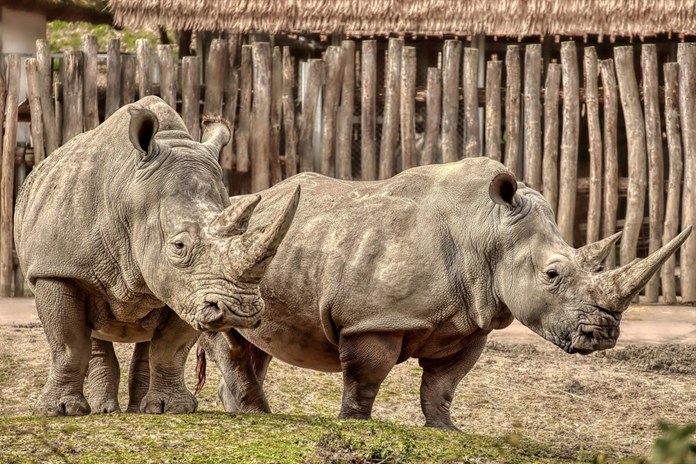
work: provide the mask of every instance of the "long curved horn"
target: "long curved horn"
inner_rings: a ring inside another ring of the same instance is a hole
[[[623,232],[619,232],[603,239],[584,246],[576,250],[575,258],[579,265],[586,270],[595,271],[599,268],[602,263],[613,250],[614,246],[621,236]]]
[[[623,312],[632,300],[647,283],[652,276],[658,271],[663,263],[678,249],[691,233],[692,228],[690,225],[668,243],[644,259],[638,259],[615,270],[607,271],[597,275],[602,299],[601,303],[604,308],[616,312]]]
[[[255,194],[243,197],[221,212],[212,222],[210,226],[211,234],[219,236],[229,236],[242,234],[247,230],[249,222],[254,211],[261,199],[260,195]]]

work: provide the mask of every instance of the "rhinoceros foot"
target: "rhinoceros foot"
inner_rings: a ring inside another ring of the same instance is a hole
[[[122,413],[121,409],[117,399],[106,399],[99,401],[90,400],[89,402],[92,414],[101,414]]]
[[[39,399],[36,406],[38,414],[48,416],[80,416],[90,414],[91,409],[83,394],[79,393],[75,393],[62,396],[58,399],[47,398],[44,394]]]
[[[196,411],[197,407],[197,401],[193,395],[187,391],[168,392],[158,391],[149,391],[142,400],[140,407],[140,412],[151,414],[163,414],[161,413],[176,414],[191,413]]]

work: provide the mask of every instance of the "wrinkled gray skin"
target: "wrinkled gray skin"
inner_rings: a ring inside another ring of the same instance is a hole
[[[477,361],[490,331],[508,326],[514,318],[569,353],[587,353],[615,346],[621,315],[638,291],[685,239],[690,229],[648,258],[617,270],[601,272],[601,263],[615,245],[619,234],[575,250],[562,240],[548,204],[540,194],[516,182],[503,165],[486,158],[473,158],[454,163],[414,168],[383,182],[346,182],[308,173],[297,175],[264,192],[254,221],[273,215],[298,184],[304,192],[294,222],[260,285],[267,309],[260,326],[201,336],[199,343],[219,366],[224,380],[218,391],[227,411],[256,412],[270,410],[261,388],[271,356],[293,365],[323,371],[342,371],[345,382],[340,417],[368,419],[380,384],[395,364],[416,357],[423,371],[420,395],[426,426],[454,429],[449,410],[457,385]]]
[[[212,121],[205,128],[204,144],[192,140],[179,116],[158,97],[148,97],[117,112],[97,128],[72,139],[38,166],[26,180],[16,206],[15,235],[20,264],[36,296],[36,304],[51,350],[52,362],[48,380],[36,406],[45,415],[77,415],[118,411],[118,367],[111,342],[150,342],[146,353],[137,353],[152,368],[152,377],[140,389],[139,410],[150,413],[195,411],[196,401],[184,384],[183,365],[201,330],[223,331],[235,327],[257,327],[263,305],[257,284],[289,226],[296,207],[298,191],[292,194],[279,216],[266,216],[259,223],[267,226],[264,231],[246,229],[259,197],[249,197],[231,207],[216,158],[231,135],[225,123]],[[95,351],[90,378],[95,393],[88,404],[83,394],[83,384],[93,346]]]

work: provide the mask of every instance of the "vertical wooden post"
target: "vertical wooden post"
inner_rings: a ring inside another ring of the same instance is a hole
[[[561,65],[557,63],[553,62],[548,65],[545,83],[544,96],[544,131],[542,172],[543,194],[552,209],[556,214],[558,203],[558,157],[559,123],[558,117],[559,111],[559,99],[561,76]]]
[[[233,147],[236,134],[235,129],[239,88],[239,71],[235,65],[235,59],[237,54],[238,36],[233,34],[228,40],[227,67],[227,73],[228,77],[225,83],[225,89],[223,115],[230,125],[231,132],[232,132],[230,141],[227,145],[223,147],[220,159],[220,163],[223,170],[227,172],[228,177],[235,167],[235,154]]]
[[[684,167],[682,215],[682,224],[686,226],[696,224],[696,155],[696,43],[678,43],[677,58],[679,66],[678,78],[679,88],[679,103],[680,119],[682,127],[682,136]],[[680,254],[681,286],[682,303],[691,303],[696,302],[696,234],[688,238],[682,246]]]
[[[304,172],[309,171],[314,171],[314,162],[312,144],[312,138],[314,130],[314,122],[323,76],[323,71],[324,61],[320,59],[310,59],[309,64],[308,75],[305,90],[302,113],[302,120],[299,140],[300,170]]]
[[[239,124],[236,141],[236,149],[237,159],[236,170],[239,172],[248,172],[250,168],[250,160],[249,149],[250,131],[252,88],[252,54],[251,45],[244,45],[241,47],[240,80],[241,90],[240,95]]]
[[[93,129],[99,125],[98,100],[97,75],[97,63],[98,45],[96,37],[91,35],[85,34],[82,39],[83,63],[83,81],[84,87],[83,91],[84,117],[84,127],[85,131]]]
[[[353,120],[355,92],[355,42],[348,40],[344,40],[341,45],[343,52],[344,65],[343,82],[341,93],[341,104],[339,110],[339,116],[336,171],[336,177],[340,179],[352,180],[352,139],[354,118]]]
[[[665,83],[665,110],[666,132],[669,160],[669,167],[667,197],[662,243],[666,244],[678,234],[679,226],[682,172],[683,171],[681,141],[679,127],[679,110],[678,101],[679,97],[678,78],[678,63],[666,63],[664,67]],[[676,258],[674,254],[664,264],[661,271],[661,279],[664,304],[674,304],[676,300],[676,285],[675,272]]]
[[[46,155],[48,155],[60,146],[61,142],[61,136],[54,109],[52,95],[52,76],[53,72],[51,55],[49,46],[46,40],[40,38],[36,43],[36,58],[41,82],[40,86],[41,108],[43,123],[46,135]]]
[[[402,52],[400,102],[401,141],[402,171],[417,166],[415,137],[415,120],[416,74],[416,47],[404,47]]]
[[[17,134],[20,69],[21,60],[19,54],[10,54],[7,59],[8,68],[7,75],[7,91],[5,129],[0,173],[0,297],[10,297],[12,292],[13,272],[13,208],[15,147]]]
[[[136,62],[135,56],[128,54],[130,55],[122,55],[121,59],[122,63],[121,86],[121,105],[124,106],[135,101],[135,84]]]
[[[327,76],[324,82],[323,97],[323,105],[321,119],[320,172],[324,175],[333,176],[335,170],[336,120],[344,70],[341,47],[335,46],[329,46],[325,54],[324,58]]]
[[[295,118],[295,102],[294,91],[295,79],[294,60],[287,45],[283,49],[283,72],[282,95],[285,149],[286,177],[294,176],[298,171],[297,160],[297,132]]]
[[[426,101],[427,106],[426,113],[426,128],[423,153],[421,157],[420,164],[425,165],[437,162],[440,130],[440,119],[442,112],[442,76],[440,68],[428,67]]]
[[[502,62],[494,55],[491,61],[487,62],[486,77],[485,102],[485,144],[486,156],[497,161],[502,161],[501,148],[501,88]]]
[[[282,95],[283,73],[282,54],[279,47],[274,47],[272,53],[271,86],[270,128],[270,136],[269,140],[270,154],[270,166],[271,186],[283,180],[280,154],[281,125],[282,109]]]
[[[252,118],[251,147],[251,192],[258,192],[270,187],[269,143],[271,94],[271,51],[270,44],[266,42],[257,42],[252,44],[253,88]]]
[[[542,185],[541,116],[541,104],[540,100],[542,67],[541,60],[541,44],[527,44],[525,51],[524,105],[524,157],[525,163],[524,178],[527,185],[540,192]]]
[[[505,149],[505,164],[512,173],[517,175],[517,167],[519,155],[519,138],[520,116],[520,65],[519,46],[510,44],[507,48],[505,63],[507,76],[505,112],[506,116]]]
[[[574,42],[563,42],[561,46],[563,102],[563,109],[560,162],[560,172],[558,214],[558,226],[562,237],[572,246],[574,239],[574,227],[577,181],[577,166],[579,131],[579,79],[576,47]]]
[[[376,129],[376,40],[366,40],[361,42],[361,176],[362,180],[375,180],[377,176]]]
[[[662,142],[662,136],[658,90],[658,70],[656,49],[654,44],[642,44],[641,65],[643,76],[643,93],[645,112],[645,130],[648,158],[648,166],[649,180],[648,184],[649,210],[649,253],[652,253],[660,248],[662,243],[664,214],[664,172]],[[659,295],[659,276],[655,275],[647,284],[645,290],[646,302],[657,302]]]
[[[621,46],[614,49],[616,71],[618,82],[620,98],[625,122],[628,153],[628,182],[626,214],[620,250],[620,259],[621,265],[628,264],[636,258],[638,240],[644,216],[644,210],[646,179],[646,161],[645,128],[640,102],[640,96],[634,68],[633,53],[633,46]]]
[[[586,103],[590,160],[589,191],[589,199],[587,221],[587,244],[599,240],[601,227],[602,185],[602,150],[601,131],[599,115],[599,104],[597,80],[598,76],[598,65],[595,47],[587,47],[584,51],[584,68]]]
[[[157,48],[159,59],[159,69],[160,95],[163,100],[171,107],[176,110],[177,108],[177,68],[173,54],[173,49],[171,45],[163,45],[159,44]]]
[[[66,50],[64,55],[65,65],[65,82],[63,88],[63,143],[67,143],[73,137],[83,132],[84,128],[83,107],[83,82],[82,78],[83,52],[75,50]]]
[[[27,97],[29,102],[31,117],[31,130],[34,149],[34,165],[36,166],[45,158],[44,143],[44,134],[41,110],[40,89],[40,77],[36,58],[28,58],[25,63],[27,79]]]
[[[137,61],[138,97],[139,99],[152,94],[152,80],[151,57],[151,44],[148,39],[138,39],[136,42],[136,57]]]
[[[390,38],[389,40],[385,82],[385,102],[380,150],[379,179],[386,179],[392,176],[396,173],[396,150],[399,132],[399,121],[400,117],[399,104],[399,88],[400,72],[402,57],[402,53],[404,41],[398,38]]]
[[[443,55],[442,81],[443,85],[442,120],[442,135],[441,139],[442,159],[444,163],[452,162],[458,160],[457,149],[457,135],[458,113],[459,91],[459,71],[461,59],[461,42],[457,40],[446,40],[444,44]]]
[[[604,151],[604,182],[603,217],[602,236],[608,236],[616,232],[617,226],[618,199],[619,195],[618,188],[618,160],[617,137],[618,103],[618,92],[614,68],[614,63],[612,59],[599,61],[600,72],[602,84],[604,105],[604,123],[603,127]],[[607,258],[605,267],[610,270],[616,266],[616,254],[612,252]]]
[[[5,110],[6,98],[8,86],[8,83],[6,79],[5,60],[4,58],[0,58],[0,178],[2,173],[1,165],[2,161],[2,151],[4,139],[3,131],[4,133]]]
[[[116,38],[110,41],[107,50],[107,84],[106,91],[105,114],[105,119],[112,115],[120,106],[121,88],[121,66],[120,39]]]
[[[17,198],[20,189],[26,178],[27,164],[25,155],[26,153],[26,144],[21,146],[17,146],[15,150],[15,158],[14,162],[15,166],[14,191],[14,197]],[[16,253],[13,253],[14,295],[16,297],[24,296],[24,282],[25,280],[21,268],[15,260]],[[37,119],[41,120],[41,116],[39,114]],[[40,107],[40,102],[36,102]],[[38,95],[38,87],[36,90]]]
[[[464,122],[463,126],[464,130],[463,157],[475,157],[480,156],[481,152],[479,136],[480,126],[479,122],[478,99],[478,77],[479,49],[466,47],[464,51],[462,77],[463,101],[464,113]]]
[[[201,136],[200,131],[200,58],[197,56],[187,56],[182,59],[182,118],[189,132],[194,140],[199,141]]]
[[[226,79],[227,63],[227,45],[223,39],[213,39],[209,51],[206,62],[205,81],[204,115],[216,116],[218,117],[222,116],[222,109],[224,94],[223,86]]]

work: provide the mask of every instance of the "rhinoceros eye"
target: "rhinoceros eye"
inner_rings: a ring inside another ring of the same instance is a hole
[[[549,280],[554,280],[559,277],[559,275],[557,271],[553,269],[550,269],[546,271],[546,275]]]
[[[185,246],[183,242],[178,240],[173,243],[174,247],[178,250],[183,250]]]

